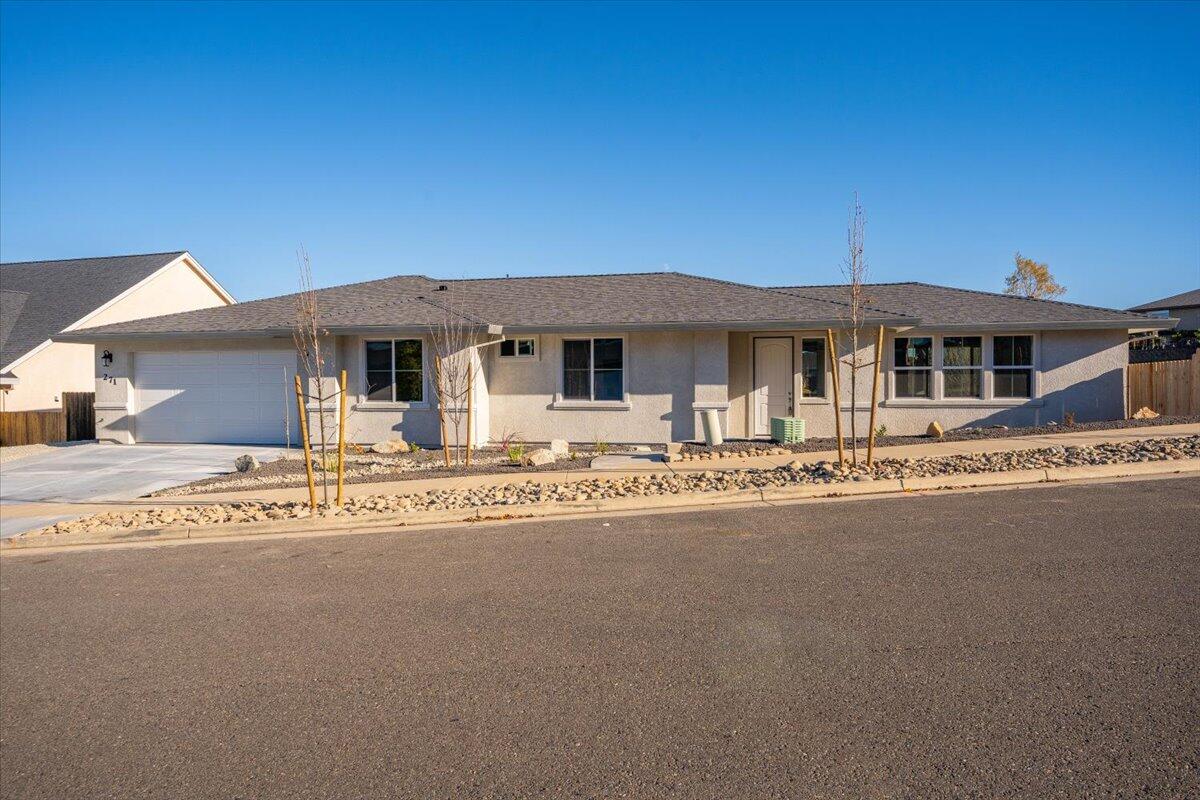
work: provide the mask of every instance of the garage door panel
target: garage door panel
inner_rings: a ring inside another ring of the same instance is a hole
[[[137,411],[136,436],[139,441],[230,443],[284,443],[296,406],[291,392],[295,355],[288,351],[182,351],[176,352],[137,353],[134,360]]]

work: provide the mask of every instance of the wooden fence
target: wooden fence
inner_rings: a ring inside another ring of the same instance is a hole
[[[64,392],[62,399],[63,407],[66,423],[66,441],[90,440],[95,438],[95,392]]]
[[[1164,416],[1191,415],[1200,414],[1200,350],[1186,360],[1162,361],[1131,364],[1127,367],[1127,413],[1131,415],[1146,406]]]
[[[94,392],[68,392],[63,394],[62,410],[13,411],[0,413],[0,445],[7,446],[86,440],[95,438]]]

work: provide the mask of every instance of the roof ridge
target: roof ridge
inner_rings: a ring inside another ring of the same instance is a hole
[[[44,264],[61,263],[71,261],[86,261],[107,260],[142,257],[161,255],[173,255],[177,256],[190,253],[187,249],[186,250],[169,251],[102,256],[82,257],[58,259],[46,259],[10,262],[0,262],[0,266],[19,266],[31,264]]]

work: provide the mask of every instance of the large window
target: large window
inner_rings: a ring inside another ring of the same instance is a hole
[[[591,339],[567,339],[563,341],[563,398],[569,400],[620,401],[624,400],[623,359],[623,338],[595,338]]]
[[[1032,396],[1033,374],[1033,336],[1023,335],[1015,336],[994,336],[993,341],[994,396],[998,398],[1028,398]]]
[[[894,341],[894,358],[895,398],[932,398],[932,337],[897,337]]]
[[[422,402],[424,394],[422,341],[417,338],[365,342],[367,389],[367,402]]]
[[[947,336],[942,339],[943,395],[947,398],[983,398],[983,349],[981,336]]]
[[[801,343],[802,357],[802,376],[801,397],[825,397],[826,355],[826,341],[822,338],[804,338]]]

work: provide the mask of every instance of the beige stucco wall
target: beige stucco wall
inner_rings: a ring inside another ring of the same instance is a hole
[[[696,386],[694,366],[696,334],[689,331],[631,332],[625,336],[625,389],[628,396],[628,407],[567,408],[556,402],[556,395],[560,390],[563,339],[574,335],[546,334],[539,336],[537,359],[500,359],[495,351],[488,352],[492,439],[497,439],[509,432],[524,440],[539,442],[561,437],[571,442],[650,443],[689,439],[695,435]],[[703,338],[702,348],[725,343],[723,331],[719,336]]]
[[[532,443],[563,437],[573,442],[655,443],[693,439],[701,435],[697,407],[729,407],[722,424],[727,437],[745,437],[749,429],[753,333],[750,332],[632,332],[625,336],[625,375],[628,406],[580,408],[559,404],[562,334],[540,334],[535,359],[501,359],[495,346],[479,351],[475,388],[475,442],[495,441],[510,433]],[[878,423],[893,433],[922,433],[933,419],[948,427],[998,424],[1017,426],[1062,420],[1065,411],[1081,421],[1124,417],[1124,377],[1128,354],[1125,331],[1070,331],[1036,333],[1037,367],[1035,397],[1026,401],[908,401],[891,399],[890,353],[893,337],[887,336]],[[426,342],[426,402],[410,404],[374,404],[366,402],[362,337],[340,337],[327,343],[326,392],[333,393],[337,372],[346,368],[350,399],[347,411],[348,440],[366,444],[399,435],[430,448],[440,443],[437,406],[433,396],[432,347]],[[129,442],[137,438],[132,379],[138,351],[194,349],[292,349],[290,338],[112,343],[115,363],[97,379],[97,426],[103,438]],[[828,436],[835,430],[830,398],[798,403],[796,414],[806,419],[809,437]],[[872,371],[860,372],[860,433],[866,435]],[[823,331],[770,332],[765,336],[792,335],[799,368],[800,338],[823,335]],[[864,362],[873,359],[873,342],[861,348]],[[849,407],[849,380],[844,378],[843,410]],[[793,394],[799,398],[800,369],[795,370]]]
[[[61,408],[61,394],[65,391],[92,392],[99,372],[94,371],[94,354],[92,345],[54,342],[11,370],[21,383],[3,396],[3,410],[12,411]],[[224,298],[184,259],[160,272],[148,282],[95,315],[78,327],[85,328],[159,315],[227,304]]]
[[[933,420],[949,429],[966,426],[1005,425],[1012,427],[1062,421],[1065,412],[1073,413],[1078,422],[1124,418],[1125,414],[1125,368],[1128,362],[1127,334],[1123,331],[1053,331],[1034,333],[1037,362],[1035,397],[1028,400],[893,400],[892,374],[890,370],[893,334],[886,334],[876,425],[885,425],[891,434],[922,434]],[[755,334],[730,334],[730,436],[745,436],[751,429],[752,338]],[[809,437],[834,436],[835,428],[831,391],[826,399],[796,405],[795,416],[805,419]],[[862,436],[868,430],[873,371],[869,368],[859,371],[857,425]],[[841,383],[844,431],[848,436],[851,404],[849,370],[843,368]],[[797,370],[793,395],[799,398],[799,338],[823,332],[794,332]],[[860,362],[867,363],[874,359],[874,342],[860,342]],[[985,398],[991,395],[991,371],[984,370]],[[840,342],[842,356],[848,356],[848,337],[843,333]],[[917,331],[905,335],[940,335],[937,331]],[[776,336],[778,332],[764,332],[757,335]],[[934,385],[941,383],[935,368]]]

